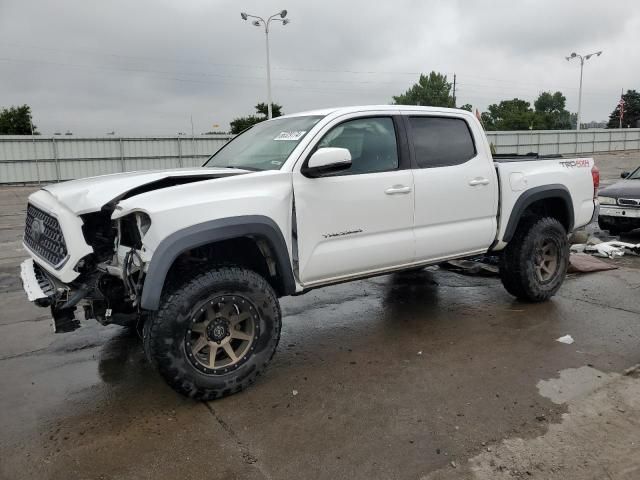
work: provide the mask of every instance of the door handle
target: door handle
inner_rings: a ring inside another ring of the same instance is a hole
[[[402,185],[395,185],[391,187],[390,187],[385,190],[385,194],[389,195],[400,194],[406,194],[411,192],[411,187]]]
[[[489,179],[480,177],[478,177],[473,179],[468,182],[470,186],[487,185],[490,183]]]

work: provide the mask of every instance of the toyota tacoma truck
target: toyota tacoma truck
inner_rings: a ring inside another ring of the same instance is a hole
[[[318,287],[489,253],[500,256],[500,276],[507,291],[522,301],[543,302],[555,294],[563,283],[568,263],[568,233],[597,219],[599,173],[591,158],[493,156],[481,124],[472,113],[456,109],[401,106],[369,106],[320,110],[284,116],[257,124],[235,137],[199,168],[118,173],[45,186],[29,196],[23,245],[30,257],[20,267],[27,298],[51,310],[55,331],[70,331],[89,318],[104,324],[138,324],[146,356],[172,388],[187,396],[205,401],[238,392],[252,383],[262,373],[276,350],[282,326],[278,297],[302,294]]]

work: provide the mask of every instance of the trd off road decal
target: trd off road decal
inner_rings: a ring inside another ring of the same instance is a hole
[[[590,163],[588,159],[578,159],[574,160],[560,161],[559,164],[564,166],[566,168],[584,168],[589,167]]]

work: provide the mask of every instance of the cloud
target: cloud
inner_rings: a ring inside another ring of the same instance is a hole
[[[405,91],[417,78],[419,72],[438,71],[457,76],[459,103],[471,103],[482,109],[490,103],[516,96],[532,101],[541,90],[562,90],[571,109],[576,110],[579,65],[563,58],[572,51],[585,52],[603,49],[604,55],[585,64],[583,119],[605,119],[615,104],[621,88],[640,88],[640,53],[635,46],[640,25],[640,12],[631,0],[616,2],[489,1],[418,1],[380,2],[327,0],[320,2],[256,0],[242,1],[221,0],[88,2],[80,0],[1,0],[0,7],[0,88],[3,104],[32,104],[35,121],[44,133],[70,130],[78,134],[101,134],[113,130],[122,135],[148,135],[190,132],[192,116],[196,132],[211,130],[213,123],[225,128],[233,117],[251,113],[253,105],[266,99],[264,31],[240,20],[240,10],[266,15],[287,7],[292,23],[286,26],[274,24],[270,33],[274,100],[283,105],[286,112],[336,105],[390,102],[392,95]]]

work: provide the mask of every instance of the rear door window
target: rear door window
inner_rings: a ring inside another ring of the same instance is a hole
[[[467,123],[464,119],[455,118],[420,116],[411,116],[409,120],[416,162],[419,168],[428,168],[450,166],[462,164],[476,156],[476,150],[472,135]]]

